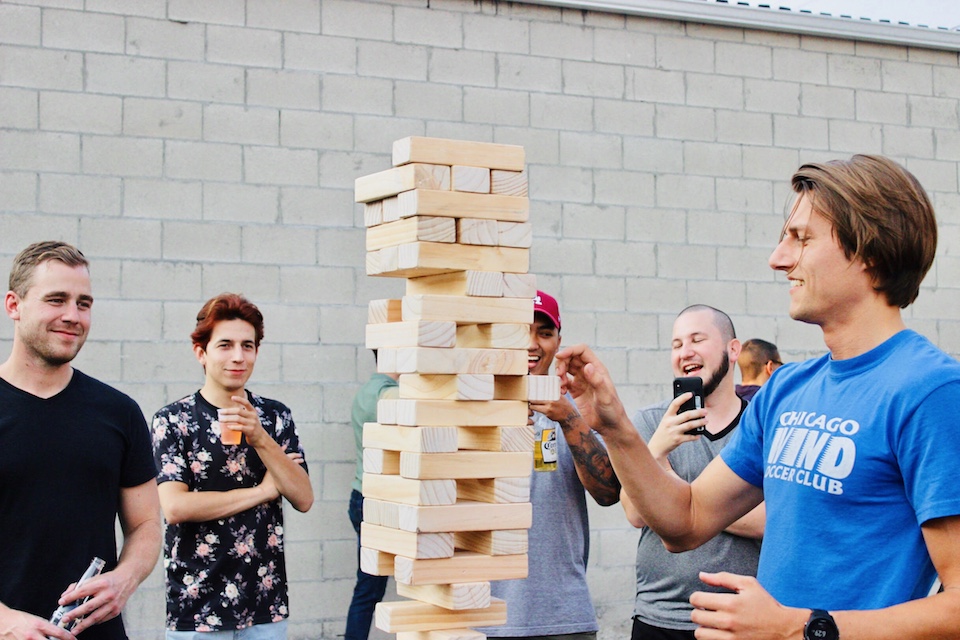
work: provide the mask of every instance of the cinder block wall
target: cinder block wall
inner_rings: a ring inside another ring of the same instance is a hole
[[[367,300],[402,295],[401,282],[365,277],[361,212],[352,199],[353,179],[388,167],[391,141],[411,134],[522,144],[527,149],[535,239],[531,269],[562,302],[565,342],[588,341],[602,351],[630,408],[660,399],[667,393],[669,329],[678,309],[703,301],[730,312],[742,337],[763,337],[777,342],[788,360],[822,352],[819,332],[787,318],[787,285],[765,265],[782,225],[789,177],[799,163],[867,152],[891,155],[916,173],[934,198],[941,226],[939,255],[918,302],[905,313],[909,324],[955,355],[960,353],[960,73],[958,54],[511,3],[467,0],[136,0],[4,0],[0,5],[0,271],[27,242],[56,237],[78,244],[92,260],[96,301],[93,332],[76,365],[135,396],[146,414],[198,387],[202,375],[187,343],[193,317],[204,299],[225,290],[245,292],[266,312],[266,335],[251,388],[290,404],[306,444],[317,501],[310,514],[287,516],[294,638],[333,638],[341,633],[354,575],[354,535],[345,513],[353,460],[348,403],[373,366],[362,339]],[[625,637],[632,603],[635,534],[616,508],[594,510],[590,579],[605,638]],[[134,639],[161,638],[164,586],[158,569],[131,600],[125,615]],[[0,354],[9,351],[13,323],[0,321]]]

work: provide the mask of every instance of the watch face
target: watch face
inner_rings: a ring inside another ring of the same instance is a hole
[[[806,640],[837,640],[838,634],[835,625],[829,619],[823,618],[817,618],[809,621],[806,631]]]

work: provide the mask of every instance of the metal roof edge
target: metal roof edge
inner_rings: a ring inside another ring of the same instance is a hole
[[[960,51],[960,31],[942,28],[933,28],[802,12],[772,4],[767,7],[743,6],[734,0],[693,2],[682,0],[521,0],[529,3],[678,20],[747,28],[803,34],[952,51]]]

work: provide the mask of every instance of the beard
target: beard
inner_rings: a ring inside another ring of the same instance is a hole
[[[719,385],[729,372],[730,368],[730,360],[728,351],[724,350],[721,362],[718,368],[711,374],[709,378],[704,380],[703,393],[705,398],[709,397],[719,386]]]

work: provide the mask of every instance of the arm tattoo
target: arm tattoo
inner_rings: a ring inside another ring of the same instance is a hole
[[[588,429],[584,431],[574,427],[581,418],[577,413],[572,411],[561,419],[560,423],[565,432],[573,428],[573,437],[567,440],[569,448],[585,488],[600,505],[607,506],[619,501],[620,483],[614,471],[607,452],[604,446],[593,431]]]

